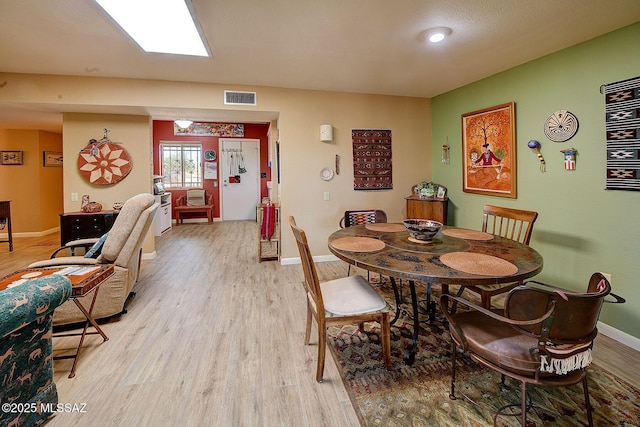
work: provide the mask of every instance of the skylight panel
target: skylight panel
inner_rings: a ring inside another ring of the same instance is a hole
[[[199,56],[209,56],[207,50],[185,0],[95,0],[144,51],[149,52]]]

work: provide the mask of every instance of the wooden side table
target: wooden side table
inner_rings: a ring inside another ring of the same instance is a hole
[[[98,293],[100,285],[114,273],[114,264],[99,264],[97,265],[80,265],[22,269],[0,279],[0,290],[4,289],[23,280],[34,279],[53,274],[62,274],[69,278],[72,284],[72,293],[70,297],[86,318],[83,329],[81,333],[64,333],[54,334],[54,337],[75,336],[81,337],[75,354],[54,357],[54,359],[74,359],[69,378],[73,378],[85,336],[89,334],[101,334],[103,342],[109,339],[92,316],[93,309]],[[93,291],[93,297],[88,310],[78,299],[87,295]],[[90,325],[94,327],[97,332],[86,332]]]
[[[280,209],[278,205],[275,205],[275,209],[273,221],[274,221],[274,228],[273,235],[269,238],[265,238],[262,234],[262,229],[259,227],[258,244],[258,263],[267,260],[279,260],[280,254]],[[262,225],[264,217],[264,205],[260,203],[257,207],[257,214],[256,216],[257,222],[261,227]]]
[[[410,196],[405,198],[406,202],[406,213],[407,219],[429,219],[438,221],[445,225],[447,224],[447,212],[448,198],[423,198],[416,196]]]

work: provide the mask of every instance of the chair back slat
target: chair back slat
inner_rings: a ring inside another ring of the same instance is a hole
[[[320,285],[316,269],[308,243],[306,233],[296,225],[294,217],[290,215],[289,219],[290,225],[294,236],[296,240],[301,259],[304,276],[304,281],[303,283],[306,291],[311,297],[316,306],[317,313],[324,313],[324,306],[320,289]]]
[[[534,224],[538,216],[538,212],[489,205],[485,205],[483,209],[483,220],[482,231],[495,235],[507,238],[528,245],[530,241]]]

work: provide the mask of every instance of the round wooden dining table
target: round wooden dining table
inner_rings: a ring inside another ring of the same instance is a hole
[[[518,282],[538,274],[543,269],[543,259],[537,251],[529,246],[513,240],[474,230],[444,226],[431,241],[420,241],[412,238],[403,224],[391,223],[375,223],[344,228],[331,234],[328,239],[328,248],[339,259],[363,269],[390,277],[396,297],[396,316],[393,322],[398,319],[400,299],[395,280],[403,279],[409,282],[414,325],[413,344],[406,352],[404,358],[407,364],[413,363],[417,349],[419,327],[418,304],[415,281],[427,284],[427,307],[430,319],[434,319],[436,302],[431,300],[431,284],[447,285],[485,285]]]

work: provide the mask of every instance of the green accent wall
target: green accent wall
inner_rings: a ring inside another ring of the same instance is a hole
[[[613,291],[627,299],[624,305],[604,305],[600,321],[635,338],[640,337],[640,192],[605,190],[606,158],[604,95],[600,93],[601,85],[640,76],[640,22],[630,26],[495,75],[436,97],[432,99],[432,180],[447,186],[450,199],[448,222],[453,225],[475,229],[481,228],[482,205],[491,204],[538,211],[539,215],[530,244],[542,254],[545,264],[538,280],[583,292],[592,273],[598,271],[611,274]],[[462,189],[462,143],[461,114],[515,101],[517,173],[517,199],[464,193]],[[577,116],[579,123],[578,133],[569,141],[558,143],[547,140],[543,130],[544,121],[556,110],[568,110]],[[571,147],[577,149],[576,171],[564,170],[563,155],[560,150]],[[530,139],[539,140],[546,165],[546,173],[542,173],[535,153],[526,146]],[[441,162],[442,144],[451,145],[449,165]]]

